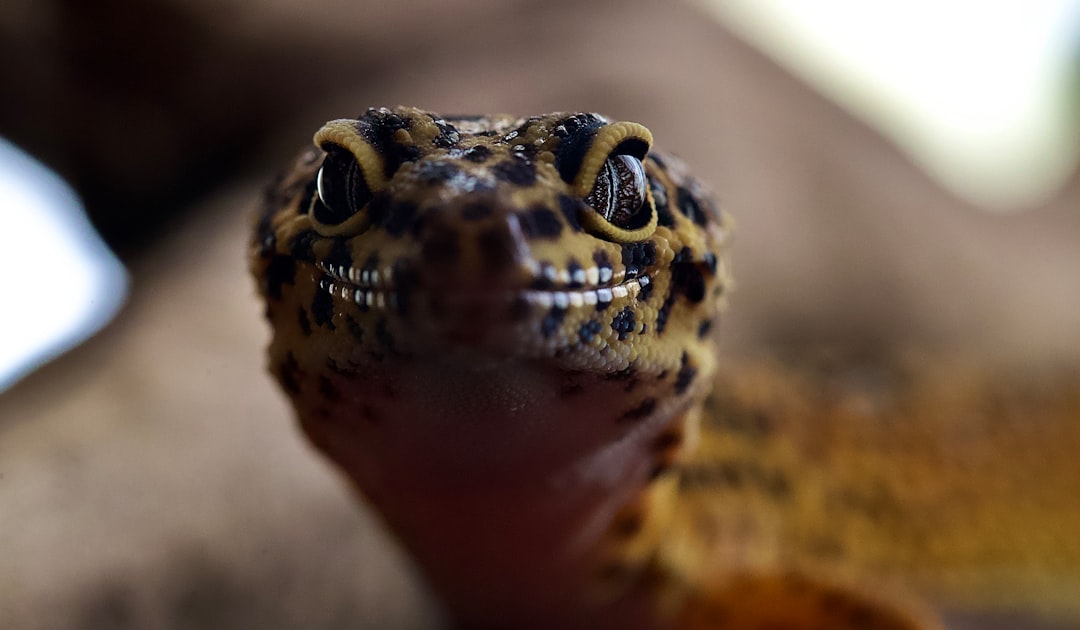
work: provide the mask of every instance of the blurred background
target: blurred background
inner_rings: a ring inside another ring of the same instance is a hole
[[[0,486],[0,628],[435,628],[441,619],[412,569],[368,513],[355,508],[331,471],[299,439],[284,401],[264,373],[266,330],[243,259],[251,207],[260,187],[326,119],[357,115],[369,106],[409,104],[443,113],[594,111],[646,124],[661,147],[682,155],[739,221],[734,266],[739,283],[724,330],[725,361],[819,343],[862,350],[914,346],[1027,367],[1080,363],[1080,4],[1076,0],[972,1],[737,0],[684,2],[471,0],[370,3],[344,0],[6,0],[0,8],[0,202],[0,389]]]

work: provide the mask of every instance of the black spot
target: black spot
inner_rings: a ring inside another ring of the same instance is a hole
[[[663,453],[682,444],[684,437],[682,432],[678,430],[674,430],[668,429],[656,437],[652,444],[652,451],[655,453]]]
[[[698,338],[702,339],[706,337],[710,331],[712,327],[713,323],[711,319],[704,319],[700,324],[697,334]]]
[[[300,390],[300,381],[303,375],[295,356],[289,351],[277,370],[278,381],[286,392],[292,395],[298,394]]]
[[[562,232],[562,223],[555,212],[540,203],[528,210],[517,214],[523,234],[531,238],[555,238]]]
[[[656,252],[654,243],[651,241],[644,242],[628,243],[621,245],[622,261],[626,271],[627,277],[631,278],[635,278],[648,267],[654,265],[656,261]]]
[[[567,265],[567,271],[570,279],[567,285],[567,289],[576,289],[584,286],[584,270],[576,260],[571,259]]]
[[[378,269],[379,263],[379,257],[377,253],[371,253],[365,261],[361,268],[361,271],[365,271],[372,272]]]
[[[653,282],[650,282],[641,286],[638,295],[638,300],[643,302],[647,301],[651,298],[653,290],[655,285]],[[643,329],[642,333],[646,332]]]
[[[581,326],[579,330],[579,338],[583,344],[590,344],[601,331],[602,329],[602,325],[599,321],[591,320]]]
[[[887,517],[894,517],[898,512],[898,504],[893,493],[883,483],[876,483],[868,488],[841,488],[832,491],[826,499],[829,508],[859,513],[874,521],[880,522]]]
[[[376,339],[381,346],[389,354],[396,354],[397,352],[395,339],[387,326],[387,320],[383,318],[376,323],[375,332]]]
[[[328,370],[338,375],[350,377],[356,377],[361,371],[359,364],[351,360],[346,360],[342,363],[338,363],[335,359],[327,357],[324,362],[324,367]]]
[[[492,228],[477,234],[477,244],[486,268],[493,270],[503,269],[514,264],[516,256],[516,249],[512,240],[504,229]]]
[[[303,307],[298,308],[298,324],[302,334],[305,336],[310,336],[312,331],[311,324],[306,311]]]
[[[272,254],[276,245],[276,236],[271,223],[271,213],[267,212],[262,214],[257,225],[255,241],[259,247],[259,256],[264,257]]]
[[[478,145],[470,148],[463,153],[463,157],[468,161],[479,164],[487,160],[492,154],[491,150],[487,146]]]
[[[670,206],[666,189],[661,182],[651,177],[649,181],[655,206],[657,211],[658,225],[671,228],[675,225],[674,217],[671,212]]]
[[[638,510],[632,510],[617,517],[612,527],[613,533],[620,537],[629,537],[638,533],[644,525],[644,515]]]
[[[333,303],[333,299],[329,291],[323,288],[323,282],[320,282],[320,286],[316,290],[311,306],[311,314],[316,325],[325,327],[333,330],[335,326],[332,320],[334,312]]]
[[[312,244],[319,236],[312,230],[305,230],[296,234],[290,244],[290,253],[293,258],[299,261],[313,263],[315,259]]]
[[[598,268],[606,267],[609,269],[611,268],[611,264],[610,259],[606,251],[602,250],[596,250],[593,254],[593,260],[596,264]]]
[[[493,214],[494,208],[489,203],[477,202],[465,206],[462,211],[462,216],[465,220],[472,221],[477,221],[487,218]]]
[[[508,159],[498,163],[493,168],[493,172],[496,178],[518,186],[530,186],[536,181],[536,169],[533,163],[522,157],[515,155]]]
[[[697,225],[701,226],[705,226],[708,218],[705,212],[701,207],[696,197],[690,191],[680,186],[677,193],[677,205],[681,212]]]
[[[774,499],[778,500],[782,500],[791,496],[792,492],[791,484],[786,475],[779,471],[773,471],[772,474],[765,476],[763,484],[767,493]]]
[[[684,469],[680,482],[682,488],[714,488],[719,486],[732,489],[751,488],[762,492],[773,500],[781,502],[789,498],[793,492],[788,478],[782,471],[764,467],[760,462],[749,460],[715,460]]]
[[[677,394],[683,394],[688,388],[697,374],[697,368],[690,364],[688,355],[684,352],[682,355],[681,366],[677,374],[674,387]]]
[[[677,264],[672,266],[672,293],[680,293],[693,303],[700,303],[705,297],[705,281],[698,264]]]
[[[742,408],[732,398],[723,397],[718,400],[719,405],[728,411],[726,413],[711,415],[709,422],[722,430],[742,434],[755,439],[765,438],[774,432],[776,427],[775,420],[765,410],[749,408]]]
[[[560,143],[556,151],[555,165],[562,179],[568,183],[573,182],[598,130],[604,126],[604,122],[597,116],[590,114],[583,114],[573,116],[564,121],[562,125],[566,130],[566,136]]]
[[[734,462],[722,461],[717,464],[713,470],[715,474],[714,480],[723,484],[724,486],[737,489],[743,485],[743,474],[738,464]]]
[[[652,398],[647,398],[634,408],[628,410],[619,417],[619,422],[639,421],[644,419],[651,415],[655,410],[657,403],[656,399]]]
[[[448,181],[460,173],[460,168],[452,163],[445,161],[425,161],[420,164],[416,170],[416,174],[421,183],[430,185],[436,183]]]
[[[555,266],[549,262],[540,262],[540,274],[535,278],[531,284],[532,288],[538,290],[546,290],[550,289],[555,285],[551,279],[554,275]]]
[[[632,366],[631,366],[618,371],[606,374],[604,378],[608,381],[628,381],[632,379],[636,376],[636,369]]]
[[[364,334],[364,330],[360,324],[351,316],[346,316],[345,322],[348,330],[352,336],[358,343],[363,341]]]
[[[339,266],[347,270],[351,267],[353,263],[350,249],[346,240],[342,239],[335,239],[332,244],[331,248],[323,261],[335,268]]]
[[[605,294],[598,293],[596,308],[596,312],[601,312],[605,310],[611,306],[613,300],[613,296],[609,291]]]
[[[446,149],[452,147],[458,143],[460,139],[460,135],[457,129],[452,125],[438,118],[432,117],[436,125],[439,130],[439,134],[431,142],[437,147]]]
[[[289,256],[281,255],[275,255],[268,263],[263,276],[263,289],[267,297],[273,299],[280,299],[282,286],[286,284],[293,285],[295,281],[296,267],[295,259]]]
[[[411,127],[412,120],[403,118],[395,113],[387,113],[380,121],[385,128],[390,131],[394,131]]]
[[[433,227],[431,231],[424,239],[421,245],[421,255],[426,262],[433,265],[452,265],[458,261],[460,254],[460,246],[456,232],[444,226],[439,225]]]
[[[544,118],[541,116],[530,116],[516,129],[511,133],[515,137],[519,137],[528,134],[533,125],[534,125]]]
[[[658,310],[656,324],[657,334],[663,333],[666,327],[667,322],[677,297],[677,294],[673,289],[665,299],[662,305]]]
[[[414,268],[405,259],[399,259],[394,263],[393,270],[394,285],[397,297],[397,314],[406,316],[412,303],[412,297],[418,282]]]
[[[308,212],[313,198],[317,195],[317,178],[309,177],[294,182],[280,191],[281,195],[273,206],[274,210],[295,200],[296,215],[302,215]],[[315,156],[306,167],[324,159],[325,155],[322,151],[311,148]]]
[[[744,485],[745,475],[742,463],[725,460],[713,461],[696,466],[684,468],[681,472],[680,479],[680,485],[683,489],[702,488],[712,488],[721,487],[731,489],[739,489]]]
[[[396,171],[403,162],[414,161],[420,157],[421,153],[418,147],[414,146],[401,144],[394,140],[394,133],[401,129],[407,129],[412,125],[412,121],[388,110],[371,108],[355,121],[354,127],[364,140],[368,142],[383,158],[384,166],[384,174],[388,179]]]
[[[654,481],[666,473],[672,470],[670,463],[664,462],[659,462],[652,467],[648,475],[648,481]]]
[[[717,258],[712,252],[706,252],[703,257],[703,261],[707,269],[711,275],[715,275],[717,268],[718,263]]]
[[[414,227],[417,222],[417,206],[410,202],[391,202],[386,195],[377,195],[369,207],[369,213],[372,224],[381,227],[392,236],[399,237]]]
[[[616,332],[620,341],[625,340],[628,335],[636,329],[635,313],[632,308],[627,306],[614,317],[611,325],[612,329]]]
[[[342,396],[340,391],[333,383],[330,379],[325,376],[319,376],[319,392],[322,397],[329,402],[334,402],[340,400]]]
[[[572,231],[579,232],[583,229],[580,222],[580,213],[584,205],[582,201],[573,197],[563,194],[559,194],[559,201],[560,210],[566,221],[566,223]]]
[[[544,337],[549,337],[557,331],[565,317],[567,310],[559,307],[552,307],[546,315],[541,323],[541,332]]]

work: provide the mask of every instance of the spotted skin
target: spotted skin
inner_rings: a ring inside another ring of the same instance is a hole
[[[1080,400],[1026,397],[1028,408],[1045,411],[1045,441],[1007,441],[994,431],[969,433],[967,467],[891,446],[935,443],[955,409],[913,415],[909,407],[933,387],[913,376],[883,394],[879,422],[838,412],[831,406],[849,394],[823,398],[797,369],[718,371],[714,334],[731,285],[727,255],[731,221],[676,157],[651,150],[652,136],[642,127],[592,114],[447,118],[412,108],[380,109],[330,123],[263,195],[250,249],[250,263],[272,327],[270,369],[293,403],[307,437],[342,470],[412,553],[457,620],[468,627],[567,628],[883,629],[922,630],[942,627],[915,594],[971,606],[1003,601],[1080,619],[1070,588],[1080,585],[1079,508],[1062,498],[1072,483],[1080,490],[1080,468],[1064,455],[1043,461],[1055,490],[1017,502],[1030,468],[997,466],[1001,453],[1080,451]],[[619,155],[628,185],[637,159],[645,173],[640,188],[619,190],[643,203],[624,212],[626,223],[610,223],[588,200]],[[345,180],[319,179],[320,167],[335,173],[361,173],[345,209],[333,194]],[[994,526],[986,516],[1009,504],[1020,507]],[[935,480],[939,491],[912,490],[911,479]],[[1001,579],[1000,566],[1024,566],[1014,579]],[[1035,542],[1017,534],[1037,524],[1042,534]]]

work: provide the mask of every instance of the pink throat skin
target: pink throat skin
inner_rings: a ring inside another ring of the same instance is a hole
[[[308,437],[333,460],[385,518],[446,600],[455,603],[454,617],[472,627],[569,627],[570,620],[643,618],[635,612],[612,613],[618,602],[587,613],[600,566],[597,554],[619,508],[638,495],[647,484],[652,464],[650,445],[680,412],[675,402],[659,404],[647,418],[623,425],[611,421],[611,411],[624,396],[625,383],[593,374],[571,374],[541,363],[515,359],[483,363],[471,356],[383,362],[365,367],[362,374],[337,375],[332,385],[341,395],[330,408],[299,410]],[[298,400],[318,401],[317,396],[300,396]]]

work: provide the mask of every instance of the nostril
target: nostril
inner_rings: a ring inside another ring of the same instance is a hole
[[[518,218],[512,214],[491,218],[485,221],[459,224],[445,219],[424,221],[419,232],[419,261],[424,274],[433,287],[441,283],[447,288],[455,287],[459,289],[488,287],[508,289],[522,284],[530,252]]]
[[[425,161],[416,167],[416,176],[424,184],[432,184],[446,182],[461,174],[460,168],[450,162],[442,161]]]

